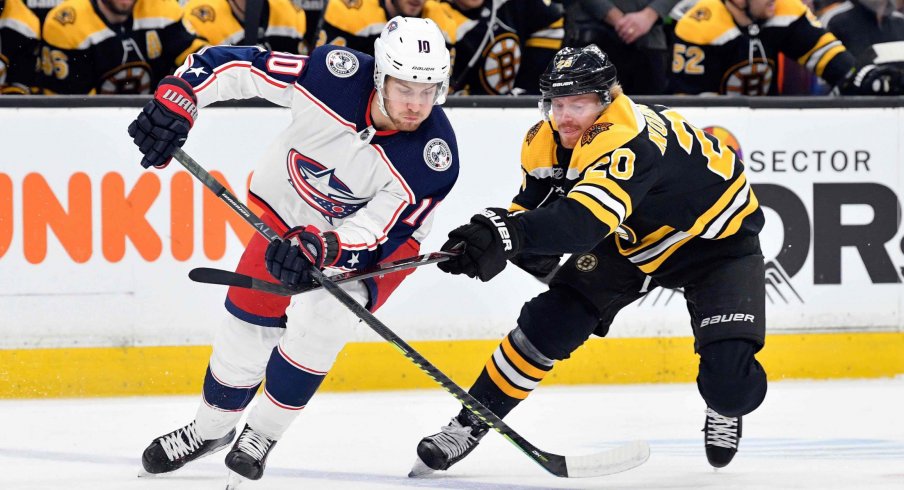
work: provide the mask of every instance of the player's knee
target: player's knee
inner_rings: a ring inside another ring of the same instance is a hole
[[[518,326],[525,336],[537,349],[543,355],[554,360],[565,359],[586,340],[596,327],[600,320],[597,310],[581,296],[568,288],[554,287],[529,301],[523,306],[518,321]]]
[[[701,348],[699,352],[701,356],[697,381],[699,391],[708,406],[722,415],[733,417],[748,414],[757,408],[765,398],[767,387],[767,379],[763,366],[755,359],[756,344],[747,340],[733,339],[711,343]]]

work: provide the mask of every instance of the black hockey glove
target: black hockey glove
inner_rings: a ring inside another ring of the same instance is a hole
[[[144,155],[140,163],[145,169],[151,166],[162,168],[168,165],[176,148],[182,146],[186,140],[188,133],[197,117],[197,98],[190,84],[178,77],[167,76],[158,85],[153,100],[147,103],[141,112],[128,128],[128,133]]]
[[[840,93],[846,95],[899,95],[904,94],[904,71],[894,66],[869,64],[853,71],[840,86]]]
[[[265,255],[265,264],[268,272],[286,286],[294,288],[312,283],[313,279],[311,272],[312,268],[322,269],[333,264],[338,257],[340,248],[337,235],[333,232],[320,233],[314,226],[303,227],[296,227],[292,229],[280,240],[275,240],[268,245]]]
[[[513,264],[537,278],[541,280],[548,276],[551,272],[557,268],[561,259],[562,255],[542,255],[521,253],[510,259]]]
[[[440,249],[444,251],[451,251],[460,244],[465,244],[463,253],[444,262],[439,263],[438,267],[445,272],[453,274],[464,274],[472,278],[478,278],[482,281],[488,281],[497,275],[505,268],[507,260],[517,254],[521,246],[521,233],[517,225],[517,219],[501,208],[488,208],[471,217],[470,223],[459,227],[449,233],[449,239]]]

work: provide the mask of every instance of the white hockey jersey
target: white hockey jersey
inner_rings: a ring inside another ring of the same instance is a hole
[[[375,95],[372,57],[349,49],[330,45],[317,48],[308,56],[266,51],[256,47],[211,46],[189,56],[175,74],[194,86],[200,108],[221,100],[259,97],[292,110],[292,121],[265,152],[251,179],[251,199],[268,211],[282,232],[292,227],[312,225],[323,231],[333,230],[338,235],[342,251],[333,267],[343,270],[361,269],[382,261],[410,239],[419,243],[430,231],[434,211],[454,185],[459,172],[458,151],[452,128],[441,107],[434,107],[430,116],[414,132],[378,131],[371,125],[370,102]],[[371,290],[372,301],[376,301],[377,291]]]

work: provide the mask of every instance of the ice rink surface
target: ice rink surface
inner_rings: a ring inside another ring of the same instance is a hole
[[[597,451],[620,441],[646,439],[652,446],[651,460],[639,468],[612,476],[589,479],[561,479],[550,475],[493,431],[470,456],[443,474],[425,479],[406,478],[420,437],[437,431],[457,410],[455,399],[441,390],[317,395],[272,452],[264,480],[244,483],[241,489],[386,489],[431,488],[487,490],[569,488],[630,489],[904,489],[904,378],[880,380],[811,382],[795,381],[771,382],[765,404],[745,418],[740,451],[731,465],[716,472],[705,461],[701,432],[704,406],[693,384],[575,387],[541,387],[506,419],[513,428],[541,450],[566,455],[578,455]],[[0,402],[0,489],[188,490],[225,488],[224,452],[218,453],[165,477],[137,478],[141,452],[151,439],[191,420],[198,400],[193,397],[62,400],[10,400]]]

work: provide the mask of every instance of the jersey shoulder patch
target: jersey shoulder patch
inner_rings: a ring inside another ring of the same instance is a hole
[[[638,107],[624,94],[615,99],[597,121],[584,132],[579,140],[572,157],[572,163],[577,165],[579,171],[594,163],[602,156],[629,143],[644,131],[646,123]]]
[[[675,26],[675,36],[682,41],[702,46],[709,45],[721,45],[742,34],[737,27],[730,13],[721,0],[702,0],[679,19]]]
[[[543,167],[552,167],[556,162],[556,155],[555,157],[556,145],[554,135],[549,123],[544,120],[538,122],[528,130],[522,143],[521,161],[522,165],[527,172]]]
[[[71,0],[60,4],[48,12],[43,28],[43,36],[45,41],[54,48],[69,50],[84,49],[95,43],[99,42],[97,34],[103,31],[108,31],[109,35],[115,35],[98,16],[89,0]]]

